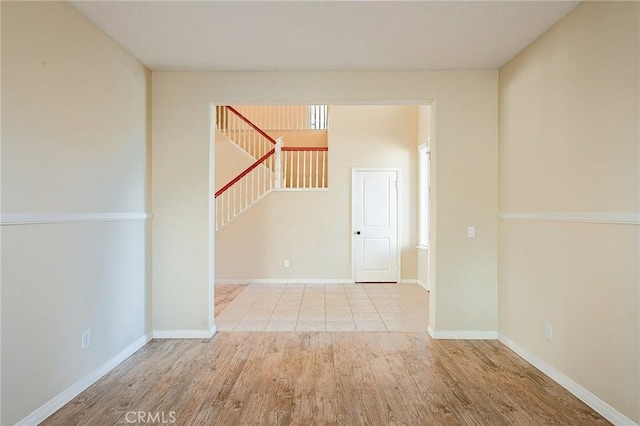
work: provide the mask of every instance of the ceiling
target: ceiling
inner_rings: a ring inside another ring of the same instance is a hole
[[[537,1],[209,1],[71,1],[74,7],[152,70],[161,71],[283,70],[292,71],[496,69],[500,67],[576,6],[578,1]]]

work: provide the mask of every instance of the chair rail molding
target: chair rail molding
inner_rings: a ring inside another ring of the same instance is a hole
[[[497,218],[501,220],[518,220],[541,221],[563,222],[584,223],[621,224],[636,225],[640,225],[640,212],[499,212]]]
[[[46,224],[65,223],[88,222],[130,221],[144,220],[148,220],[152,219],[152,215],[144,212],[120,212],[98,213],[91,212],[81,213],[4,213],[0,214],[0,225],[4,226],[13,225]]]

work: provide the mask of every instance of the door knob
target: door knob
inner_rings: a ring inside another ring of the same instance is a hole
[[[362,233],[360,231],[356,231],[355,233],[356,235],[360,235]]]

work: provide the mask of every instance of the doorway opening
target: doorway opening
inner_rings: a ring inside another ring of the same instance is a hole
[[[220,232],[212,231],[215,248],[214,284],[305,285],[353,284],[357,282],[392,282],[402,284],[417,284],[428,288],[429,254],[426,247],[421,248],[420,229],[418,217],[420,194],[424,189],[419,184],[419,146],[432,140],[432,106],[418,103],[401,105],[329,104],[324,111],[314,111],[326,125],[313,130],[325,132],[327,145],[326,176],[332,180],[330,186],[303,190],[275,191]],[[364,204],[389,203],[385,208],[386,216],[375,210],[368,216],[359,216],[364,221],[357,225],[353,213],[353,171],[366,169],[384,171],[392,174],[378,181],[386,182],[385,191],[375,189],[374,178],[361,182]],[[395,218],[396,224],[389,231],[389,236],[372,238],[367,235],[373,222]],[[212,176],[217,175],[230,165],[219,151],[215,153]],[[360,231],[359,255],[355,250],[359,226],[367,226],[367,232]],[[378,277],[360,276],[357,272],[359,266],[364,273],[378,272]],[[216,224],[218,211],[212,212],[212,224]],[[228,150],[239,156],[236,147],[230,146]]]

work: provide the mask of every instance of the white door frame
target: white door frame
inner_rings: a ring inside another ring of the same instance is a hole
[[[357,172],[370,172],[374,171],[381,172],[394,172],[396,175],[397,186],[396,193],[396,215],[397,219],[396,228],[397,226],[396,235],[397,259],[397,283],[401,283],[401,255],[400,236],[401,226],[400,213],[401,209],[400,202],[400,168],[376,167],[353,167],[351,177],[351,240],[352,244],[351,255],[351,279],[352,283],[356,284],[356,258],[355,254],[356,250],[356,243],[355,234],[356,230],[354,227],[355,219],[354,198],[353,196],[355,192],[355,176]]]

